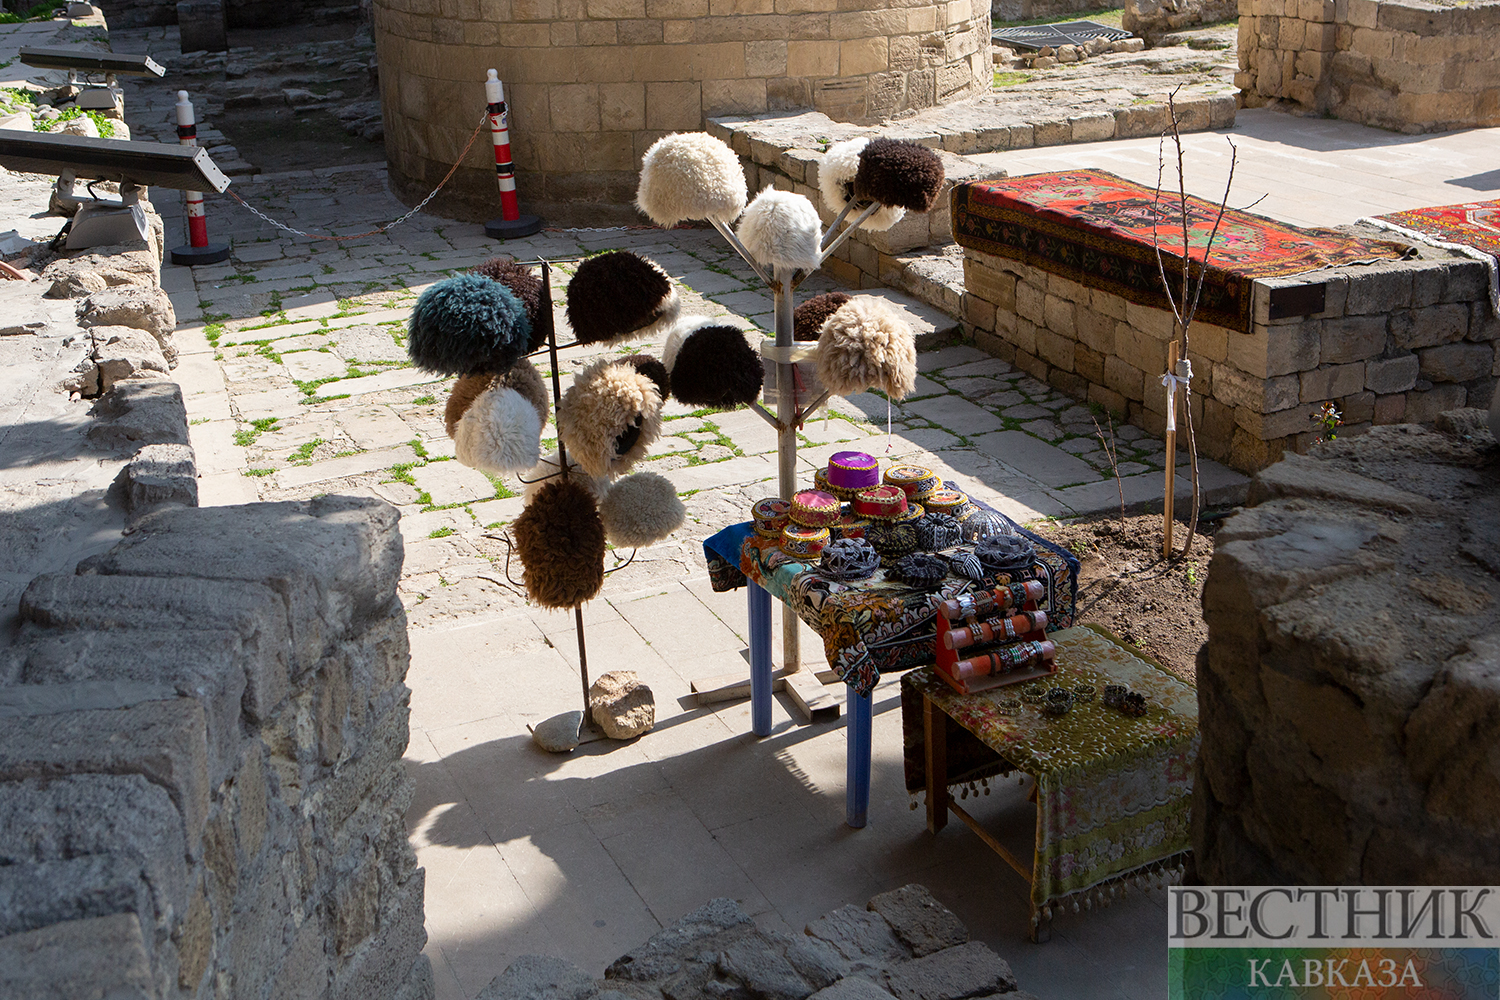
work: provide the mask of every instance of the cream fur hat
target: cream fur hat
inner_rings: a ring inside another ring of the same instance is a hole
[[[744,172],[735,153],[720,140],[703,133],[678,133],[657,140],[646,152],[641,169],[636,204],[657,225],[669,228],[685,220],[716,220],[727,226],[732,224],[746,207],[747,191]]]
[[[820,266],[822,229],[817,211],[810,200],[803,195],[767,187],[750,204],[739,223],[737,235],[753,257],[761,263],[790,269],[815,270]]]
[[[596,477],[609,477],[625,472],[644,455],[660,434],[663,400],[656,383],[636,366],[616,358],[605,358],[595,362],[578,374],[556,409],[559,438],[570,456],[589,474]]]
[[[686,510],[670,480],[656,473],[642,472],[624,477],[613,485],[599,506],[599,512],[608,540],[617,547],[645,547],[666,538],[686,521]]]
[[[525,470],[536,465],[540,457],[540,439],[542,424],[531,401],[515,390],[508,388],[490,388],[478,395],[455,424],[453,434],[456,457],[464,465],[497,475]]]
[[[916,373],[915,338],[909,324],[884,301],[874,296],[856,296],[829,316],[820,332],[816,357],[817,374],[823,385],[836,394],[850,395],[872,388],[880,389],[893,399],[902,399],[914,389]]]

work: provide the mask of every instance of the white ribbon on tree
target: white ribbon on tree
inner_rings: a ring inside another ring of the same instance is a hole
[[[1189,392],[1192,375],[1190,360],[1184,359],[1177,362],[1177,372],[1165,374],[1161,377],[1161,384],[1167,389],[1167,396],[1166,431],[1172,432],[1176,430],[1176,393],[1179,387],[1185,393]]]

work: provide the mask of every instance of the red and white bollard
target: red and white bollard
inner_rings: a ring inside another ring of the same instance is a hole
[[[219,263],[230,258],[230,246],[224,243],[214,244],[209,243],[202,192],[185,191],[185,199],[190,241],[188,245],[172,249],[170,255],[171,263],[192,266]],[[176,107],[177,129],[180,145],[197,146],[194,108],[185,90],[179,90]]]
[[[504,97],[503,87],[496,70],[487,70],[486,94],[495,155],[496,170],[500,193],[502,212],[501,218],[488,221],[485,225],[486,235],[499,239],[520,238],[538,232],[544,223],[538,216],[520,214],[516,190],[508,127],[508,112]]]

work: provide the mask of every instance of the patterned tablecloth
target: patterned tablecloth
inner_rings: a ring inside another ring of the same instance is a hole
[[[714,591],[729,591],[753,580],[787,605],[823,638],[828,662],[838,675],[861,695],[872,690],[881,674],[934,661],[936,605],[960,592],[978,588],[976,583],[954,576],[947,577],[938,591],[927,591],[886,579],[882,569],[869,579],[846,584],[819,575],[816,563],[803,563],[783,555],[776,541],[755,535],[752,522],[744,522],[725,529],[703,542]],[[1049,615],[1048,631],[1072,626],[1076,601],[1078,562],[1074,555],[1005,519],[1008,528],[1032,540],[1037,550],[1037,576],[1048,583],[1048,596],[1042,607]],[[1008,576],[991,577],[990,587],[1012,582]]]
[[[1079,626],[1056,632],[1058,673],[1043,686],[1091,683],[1101,694],[1106,683],[1124,684],[1148,697],[1146,715],[1134,719],[1104,705],[1098,696],[1061,716],[1050,716],[1025,701],[1014,715],[1001,712],[1000,699],[1015,699],[1025,685],[970,695],[959,694],[927,667],[901,678],[906,785],[912,793],[926,787],[922,708],[924,695],[959,725],[947,726],[949,785],[959,785],[990,775],[1018,769],[1036,778],[1038,811],[1032,898],[1037,909],[1110,883],[1180,864],[1189,849],[1189,818],[1193,765],[1199,744],[1196,689],[1095,626]]]

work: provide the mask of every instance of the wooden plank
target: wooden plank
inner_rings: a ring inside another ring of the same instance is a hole
[[[831,691],[807,671],[801,671],[788,675],[785,679],[785,691],[810,722],[815,723],[837,721],[841,712],[841,701],[836,691]]]
[[[690,683],[691,690],[696,694],[698,705],[749,698],[751,694],[750,680],[747,674],[735,672],[695,680]],[[779,670],[772,673],[772,692],[784,690],[786,673]]]

